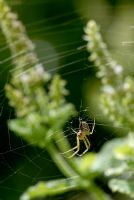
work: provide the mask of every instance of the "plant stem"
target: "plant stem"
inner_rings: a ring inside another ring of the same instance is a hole
[[[77,174],[76,173],[68,164],[65,160],[61,154],[60,156],[60,154],[52,143],[48,145],[47,148],[48,151],[52,158],[55,162],[58,167],[66,177],[70,177],[77,176],[79,175]]]

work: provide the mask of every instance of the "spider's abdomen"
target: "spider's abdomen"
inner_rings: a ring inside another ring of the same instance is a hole
[[[86,135],[84,131],[83,133],[81,130],[78,132],[78,136],[79,140],[83,140]]]
[[[81,132],[85,132],[90,130],[87,122],[83,121],[81,121],[80,124],[80,128]]]

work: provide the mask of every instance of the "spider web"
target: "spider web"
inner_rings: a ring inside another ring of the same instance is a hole
[[[134,62],[133,54],[134,46],[133,36],[134,34],[134,28],[132,11],[134,5],[127,3],[117,5],[113,8],[108,0],[107,2],[100,1],[96,2],[86,1],[71,1],[49,0],[45,1],[41,0],[28,1],[22,0],[8,0],[8,2],[17,13],[25,25],[28,32],[29,36],[36,45],[36,52],[40,60],[44,65],[46,70],[53,74],[57,72],[61,74],[63,78],[67,80],[67,87],[70,93],[67,100],[75,104],[79,116],[68,121],[65,127],[64,135],[68,138],[72,147],[76,145],[75,135],[71,132],[71,128],[78,130],[79,117],[86,121],[89,121],[91,126],[93,118],[95,117],[96,123],[94,134],[90,137],[91,143],[91,151],[98,151],[105,142],[128,130],[128,127],[115,127],[108,121],[104,117],[100,111],[98,103],[99,86],[99,82],[95,77],[96,67],[87,60],[88,54],[86,51],[85,43],[82,38],[83,32],[83,28],[89,19],[94,19],[101,24],[102,29],[102,33],[111,50],[113,57],[126,67],[127,73],[134,73],[132,66]],[[8,81],[10,73],[13,67],[11,63],[12,57],[2,34],[0,33],[0,83],[0,134],[1,132],[0,149],[0,200],[6,200],[10,199],[17,200],[22,193],[30,186],[42,180],[45,181],[52,179],[64,177],[57,168],[47,152],[36,147],[31,146],[9,130],[6,123],[14,117],[14,110],[8,106],[4,91],[4,86]],[[67,199],[74,200],[82,198],[87,200],[87,196],[81,192],[75,193],[71,192],[65,196],[49,197],[46,199]],[[115,7],[118,11],[113,11]]]

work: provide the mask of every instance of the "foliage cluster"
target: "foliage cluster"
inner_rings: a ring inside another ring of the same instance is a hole
[[[10,120],[9,125],[10,129],[23,138],[31,144],[47,150],[65,177],[64,179],[52,180],[45,182],[40,182],[35,185],[28,188],[20,198],[22,200],[27,200],[54,195],[61,194],[73,190],[85,190],[94,196],[95,200],[108,200],[112,198],[95,182],[96,178],[101,180],[107,183],[110,189],[114,192],[119,192],[134,198],[134,183],[133,179],[134,157],[134,106],[133,102],[134,96],[134,80],[130,75],[126,77],[123,67],[113,60],[108,50],[106,45],[103,41],[98,27],[94,21],[90,21],[85,29],[86,36],[84,37],[87,42],[87,48],[90,53],[90,59],[98,67],[97,76],[101,81],[101,90],[100,105],[103,112],[115,125],[120,125],[129,127],[129,132],[125,137],[112,140],[107,142],[98,153],[88,153],[81,158],[75,158],[69,159],[60,154],[69,148],[69,144],[63,134],[63,127],[65,123],[71,116],[75,114],[75,110],[73,105],[66,102],[65,97],[67,93],[65,86],[65,81],[58,75],[51,76],[39,62],[34,50],[34,46],[27,35],[24,27],[18,20],[16,15],[12,13],[10,9],[6,4],[4,0],[0,0],[0,25],[11,51],[14,67],[12,71],[10,81],[6,86],[6,92],[10,105],[15,109],[16,119]],[[60,143],[56,142],[60,137]]]

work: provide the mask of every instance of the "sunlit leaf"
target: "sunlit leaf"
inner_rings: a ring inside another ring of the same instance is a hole
[[[134,181],[132,180],[115,179],[113,179],[109,181],[109,186],[113,192],[118,192],[129,195],[129,196],[133,198],[134,196]]]

